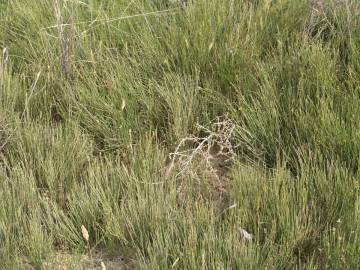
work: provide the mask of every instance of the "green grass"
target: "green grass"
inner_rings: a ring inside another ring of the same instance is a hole
[[[0,207],[0,269],[87,269],[100,266],[98,260],[102,259],[107,267],[121,255],[123,269],[357,269],[360,264],[360,190],[360,2],[348,0],[317,1],[299,0],[193,0],[185,7],[175,1],[159,0],[136,0],[48,1],[2,0],[0,4]],[[234,150],[233,160],[229,164],[219,155],[209,162],[205,159],[226,142],[225,150]],[[88,229],[90,252],[81,232],[82,224]],[[214,128],[219,121],[229,124],[234,130]],[[243,238],[241,228],[255,236],[251,242]],[[186,156],[170,160],[175,149]],[[189,141],[193,137],[209,139],[206,144],[200,139]],[[107,253],[107,259],[100,256],[100,252]],[[82,262],[81,256],[86,256],[87,264]],[[212,168],[223,172],[215,174]]]

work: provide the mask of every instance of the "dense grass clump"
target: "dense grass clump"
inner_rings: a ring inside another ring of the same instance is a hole
[[[360,262],[360,197],[359,192],[360,134],[360,2],[348,0],[276,0],[195,0],[189,1],[145,0],[40,1],[4,0],[0,5],[0,269],[358,269]]]

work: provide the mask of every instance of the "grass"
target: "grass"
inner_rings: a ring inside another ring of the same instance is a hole
[[[34,1],[6,0],[0,2],[0,201],[0,269],[92,269],[166,269],[357,269],[360,262],[360,196],[359,191],[360,129],[360,2],[348,0],[316,1],[268,0],[193,0],[184,5],[181,1],[153,0]],[[244,230],[253,236],[252,240],[245,237]],[[83,239],[84,227],[89,239]]]

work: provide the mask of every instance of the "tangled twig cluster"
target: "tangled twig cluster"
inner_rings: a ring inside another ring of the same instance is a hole
[[[209,128],[198,124],[197,127],[197,133],[203,135],[196,136],[192,135],[181,140],[174,152],[169,154],[170,162],[166,172],[166,177],[169,177],[173,170],[175,165],[179,168],[177,176],[185,172],[193,172],[202,169],[209,173],[217,178],[221,175],[222,171],[226,170],[234,161],[236,155],[234,146],[231,141],[233,133],[236,125],[226,116],[222,117],[219,117],[209,125]]]

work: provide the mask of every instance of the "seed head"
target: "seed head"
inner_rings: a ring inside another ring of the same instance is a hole
[[[89,240],[89,234],[85,226],[83,225],[82,224],[81,229],[83,238],[88,242]]]

